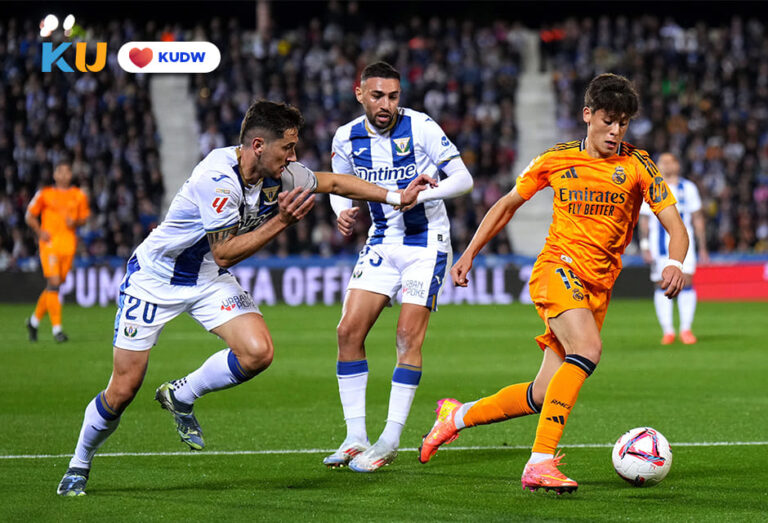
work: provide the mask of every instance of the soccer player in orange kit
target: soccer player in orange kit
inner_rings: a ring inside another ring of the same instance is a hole
[[[76,228],[85,224],[90,214],[87,196],[77,187],[71,187],[72,171],[70,161],[59,161],[54,168],[54,186],[41,189],[35,195],[27,208],[26,221],[38,237],[41,264],[47,283],[38,300],[34,313],[26,321],[30,341],[37,341],[37,333],[39,322],[47,311],[50,317],[54,341],[59,343],[67,341],[68,337],[62,330],[62,309],[58,292],[59,286],[64,282],[71,267],[76,248]]]
[[[675,205],[675,200],[648,154],[622,141],[631,118],[636,115],[639,105],[638,95],[628,79],[614,74],[601,74],[591,81],[585,95],[583,118],[588,127],[585,140],[559,144],[535,158],[517,179],[516,186],[489,210],[464,253],[450,271],[455,285],[466,286],[474,257],[509,221],[520,206],[546,186],[554,188],[553,219],[546,242],[536,261],[530,280],[530,294],[539,314],[546,324],[546,332],[535,339],[544,353],[541,368],[533,381],[511,385],[488,397],[464,404],[452,398],[438,401],[437,420],[421,445],[419,459],[424,464],[436,453],[440,445],[454,441],[462,429],[536,413],[540,415],[531,455],[521,478],[523,488],[574,492],[579,485],[558,470],[562,456],[554,453],[584,380],[596,369],[602,350],[600,333],[614,283],[621,269],[621,255],[630,241],[644,199],[670,235],[669,258],[662,272],[661,285],[669,299],[675,297],[684,286],[682,263],[688,247],[688,235]]]

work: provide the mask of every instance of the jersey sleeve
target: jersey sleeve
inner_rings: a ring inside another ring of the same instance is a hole
[[[456,146],[450,140],[439,125],[426,115],[422,127],[422,137],[421,144],[427,157],[437,166],[441,168],[450,161],[456,158],[460,158],[460,154]]]
[[[649,205],[652,212],[656,215],[665,208],[676,203],[676,200],[654,163],[647,153],[641,150],[637,150],[634,154],[640,179],[640,183],[644,201]]]
[[[239,208],[242,198],[242,191],[238,180],[234,178],[234,173],[227,174],[211,170],[196,179],[190,180],[191,186],[190,191],[199,210],[202,223],[206,233],[213,232],[230,228],[238,224],[240,220]]]
[[[291,162],[284,170],[281,176],[282,191],[290,191],[297,187],[301,187],[307,189],[311,192],[315,192],[318,183],[317,178],[314,172],[299,162]]]
[[[516,183],[517,192],[526,200],[530,199],[538,191],[549,185],[548,175],[549,173],[548,161],[548,156],[544,154],[533,159],[517,178]]]
[[[333,172],[344,174],[353,174],[354,172],[353,165],[350,159],[348,151],[352,151],[350,146],[348,149],[349,141],[342,138],[342,133],[346,129],[345,127],[340,129],[335,133],[332,144],[332,154],[331,159]]]
[[[43,190],[41,189],[36,192],[29,204],[27,208],[28,213],[34,216],[40,216],[44,205]]]
[[[79,190],[77,213],[78,220],[87,220],[90,215],[90,210],[87,195],[81,190]]]

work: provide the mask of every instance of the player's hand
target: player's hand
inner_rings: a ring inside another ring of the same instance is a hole
[[[641,252],[643,260],[646,264],[651,264],[653,260],[651,253],[649,249],[643,249]]]
[[[454,286],[467,287],[469,281],[467,276],[472,267],[472,258],[463,256],[453,265],[450,271]]]
[[[683,288],[685,284],[685,279],[682,271],[676,267],[669,265],[662,270],[662,279],[660,285],[661,289],[665,291],[665,296],[670,299],[676,297]]]
[[[302,219],[312,208],[315,202],[315,197],[309,190],[298,187],[289,192],[281,192],[278,196],[279,213],[277,217],[286,225],[291,225]]]
[[[396,207],[396,209],[404,212],[416,206],[418,193],[429,187],[436,187],[438,182],[426,174],[422,174],[415,178],[414,178],[404,190],[400,191],[401,197],[401,205]]]
[[[337,227],[343,236],[347,237],[352,236],[354,225],[356,223],[359,207],[351,207],[351,208],[342,210],[337,219]]]
[[[40,229],[39,234],[38,233],[39,240],[44,242],[48,242],[52,239],[48,231]]]

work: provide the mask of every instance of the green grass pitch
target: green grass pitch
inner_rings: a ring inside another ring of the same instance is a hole
[[[492,393],[505,385],[533,378],[542,357],[532,338],[543,330],[531,306],[446,306],[433,316],[425,344],[424,373],[401,443],[404,449],[394,464],[370,475],[322,467],[323,450],[335,448],[345,435],[335,376],[335,328],[341,307],[263,307],[277,350],[272,368],[248,384],[204,397],[195,407],[209,444],[205,452],[192,454],[177,438],[170,416],[153,401],[154,390],[161,382],[186,375],[223,344],[185,316],[167,326],[152,354],[145,385],[123,417],[120,428],[96,457],[86,498],[64,499],[54,493],[73,449],[86,403],[105,387],[110,371],[113,309],[64,307],[65,326],[71,341],[60,346],[52,342],[47,320],[42,324],[38,344],[28,343],[22,321],[33,307],[1,305],[0,426],[0,519],[5,521],[124,520],[166,520],[237,521],[241,520],[472,521],[588,520],[593,521],[765,521],[768,513],[768,341],[768,303],[699,305],[694,329],[701,341],[695,346],[658,346],[660,336],[651,301],[614,301],[603,332],[604,358],[582,390],[562,441],[567,474],[581,483],[573,496],[522,492],[519,479],[536,428],[534,416],[468,430],[426,465],[419,464],[413,450],[434,420],[435,400],[448,395],[466,401]],[[644,425],[654,426],[670,440],[674,454],[673,470],[660,486],[636,490],[620,480],[611,467],[609,446],[627,429]],[[394,358],[396,307],[385,312],[369,337],[368,431],[374,439],[383,428]]]

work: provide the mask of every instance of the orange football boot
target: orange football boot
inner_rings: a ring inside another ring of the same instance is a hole
[[[543,487],[545,491],[554,490],[559,494],[566,492],[570,493],[576,491],[578,487],[577,482],[562,474],[558,469],[561,459],[565,456],[558,453],[555,457],[535,464],[527,464],[524,470],[521,480],[523,490],[528,489],[534,491]]]
[[[419,449],[419,461],[423,464],[427,463],[436,453],[438,449],[441,445],[450,443],[459,437],[459,432],[456,427],[454,420],[456,412],[463,404],[455,399],[444,398],[437,402],[438,407],[436,408],[437,418],[430,432],[423,437],[422,444]]]

